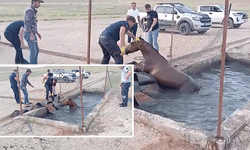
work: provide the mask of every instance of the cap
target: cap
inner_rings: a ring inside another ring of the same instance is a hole
[[[35,1],[40,1],[40,3],[44,3],[44,1],[42,0],[32,0],[32,2]]]
[[[27,69],[26,72],[28,72],[32,73],[31,69]]]
[[[47,72],[50,72],[50,69],[48,69]]]

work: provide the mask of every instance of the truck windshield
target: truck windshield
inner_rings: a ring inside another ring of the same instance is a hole
[[[221,5],[217,6],[224,11],[225,9],[225,7]]]
[[[175,6],[176,9],[181,13],[194,13],[195,11],[186,6]]]
[[[63,70],[61,70],[61,73],[65,73],[63,74],[68,73],[67,71]]]

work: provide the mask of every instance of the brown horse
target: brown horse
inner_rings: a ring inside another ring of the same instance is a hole
[[[161,86],[166,87],[179,89],[186,92],[191,93],[200,90],[195,81],[192,77],[180,71],[169,65],[167,60],[162,56],[160,55],[158,51],[153,48],[150,44],[146,42],[143,38],[139,37],[140,38],[137,38],[128,45],[125,50],[125,54],[127,55],[130,53],[136,52],[136,51],[140,50],[143,56],[143,60],[141,64],[135,63],[137,62],[132,62],[136,67],[137,71],[141,69],[141,71],[145,72],[153,76]]]
[[[79,106],[70,98],[66,98],[68,99],[63,100],[61,104],[59,105],[61,106],[65,106],[69,105],[70,109],[73,108],[79,108]]]

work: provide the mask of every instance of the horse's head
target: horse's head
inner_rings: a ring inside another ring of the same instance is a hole
[[[70,98],[66,98],[68,99],[63,100],[60,105],[61,106],[66,106],[71,104],[72,103],[72,99]]]
[[[142,36],[138,37],[131,42],[127,47],[126,45],[125,52],[126,56],[127,54],[136,52],[137,51],[142,49],[144,42],[145,42],[143,38],[140,37]]]

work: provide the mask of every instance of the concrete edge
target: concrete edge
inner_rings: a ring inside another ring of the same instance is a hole
[[[95,119],[99,112],[103,107],[110,99],[110,97],[117,93],[118,93],[117,90],[117,88],[111,88],[105,95],[104,97],[95,107],[86,117],[85,119],[85,123],[84,123],[87,130],[88,130],[93,120]]]
[[[31,122],[44,125],[47,126],[51,126],[57,128],[63,129],[65,130],[69,130],[73,132],[78,133],[85,132],[86,130],[85,128],[75,124],[71,123],[67,123],[60,121],[51,120],[42,118],[39,118],[31,116],[22,116],[21,118],[29,122]]]
[[[231,142],[236,138],[238,134],[242,131],[247,124],[250,123],[250,115],[249,117],[250,111],[250,102],[247,102],[249,103],[242,108],[235,111],[222,123],[221,128],[221,134],[223,138],[223,140],[217,145],[221,145],[222,148],[220,149],[224,149],[230,147]],[[216,133],[216,128],[213,132],[213,137],[215,137]]]
[[[187,142],[189,142],[193,144],[198,144],[201,146],[205,147],[207,141],[208,135],[209,134],[205,131],[199,130],[195,128],[190,127],[183,123],[180,123],[167,118],[161,117],[161,116],[149,113],[135,108],[134,111],[135,117],[134,115],[134,120],[139,123],[142,123],[149,127],[151,127],[166,135],[170,135],[177,136],[182,139],[184,138]]]

